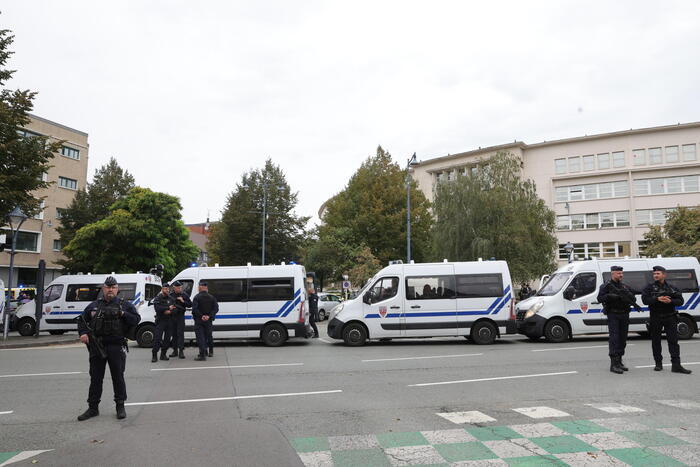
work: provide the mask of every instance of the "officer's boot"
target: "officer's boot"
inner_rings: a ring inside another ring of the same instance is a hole
[[[77,418],[79,421],[83,421],[88,419],[99,415],[99,411],[97,406],[89,406],[89,407],[84,413],[80,414]]]
[[[161,360],[168,361],[169,359],[169,357],[167,355],[167,350],[161,350],[160,359]]]
[[[180,349],[178,353],[178,357],[181,359],[185,359],[184,350],[182,349]]]
[[[152,358],[151,362],[157,362],[157,355],[158,351],[155,349],[153,350],[152,351]]]
[[[178,350],[175,348],[173,348],[173,350],[169,356],[169,357],[174,358],[172,357],[177,357],[178,355]]]
[[[123,401],[117,401],[116,404],[116,413],[117,419],[122,419],[126,418],[126,413],[124,403]]]
[[[209,347],[208,350],[208,357],[213,357],[214,355],[213,347]]]
[[[206,355],[202,353],[200,353],[193,359],[196,361],[206,361]]]
[[[619,359],[619,367],[624,371],[629,371],[629,368],[627,366],[626,367],[622,361],[622,357],[618,357]]]
[[[622,374],[623,372],[622,368],[620,368],[618,361],[618,357],[610,357],[611,360],[610,371],[617,374]]]
[[[687,369],[682,366],[681,365],[680,361],[672,361],[672,364],[671,371],[675,373],[688,374],[692,373],[692,371]]]
[[[660,360],[656,361],[655,362],[654,371],[661,371],[663,370],[662,361]]]

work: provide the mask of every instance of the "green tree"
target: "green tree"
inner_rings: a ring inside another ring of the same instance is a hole
[[[60,224],[57,228],[63,246],[69,244],[79,229],[87,225],[105,218],[109,215],[111,206],[118,200],[124,197],[135,185],[134,177],[127,171],[121,168],[115,158],[110,158],[109,162],[96,170],[92,182],[87,184],[86,188],[77,192],[71,203],[66,209],[62,210]]]
[[[198,248],[189,240],[189,234],[182,221],[180,212],[182,208],[177,197],[163,193],[154,192],[149,189],[137,187],[131,190],[125,197],[115,202],[109,215],[103,219],[80,228],[73,239],[63,250],[66,259],[60,262],[67,269],[72,272],[80,271],[98,273],[114,272],[121,273],[134,272],[138,270],[147,271],[156,264],[164,264],[166,277],[171,277],[189,265],[198,256]]]
[[[286,262],[299,259],[305,238],[304,228],[309,218],[295,215],[294,210],[297,204],[297,193],[293,193],[281,168],[268,159],[262,169],[252,170],[242,175],[241,180],[229,195],[220,221],[213,226],[207,246],[207,250],[213,261],[223,264],[238,265],[247,263],[260,264],[262,249],[262,219],[264,202],[266,211],[265,260],[266,264]]]
[[[658,255],[667,256],[693,256],[700,259],[700,207],[679,207],[667,213],[666,223],[662,226],[651,226],[644,238],[647,242],[645,252],[646,256],[653,257]]]
[[[382,268],[382,263],[374,256],[369,248],[365,246],[358,253],[355,257],[353,266],[349,269],[348,273],[349,279],[356,288],[362,286]]]
[[[14,53],[8,50],[15,38],[9,30],[3,29],[0,32],[0,86],[4,87],[0,92],[0,219],[4,219],[6,215],[18,206],[29,216],[37,214],[40,208],[41,199],[36,197],[34,192],[39,189],[46,188],[51,184],[43,180],[43,175],[51,167],[49,163],[61,146],[61,141],[49,142],[47,137],[27,133],[23,129],[30,122],[29,113],[33,108],[33,103],[36,93],[28,90],[11,90],[5,88],[6,83],[16,71],[5,68],[8,59]]]
[[[439,183],[435,188],[434,213],[436,217],[433,233],[433,246],[436,259],[447,258],[453,261],[475,260],[480,257],[486,259],[493,257],[507,261],[513,280],[525,281],[555,270],[555,253],[557,245],[555,233],[555,215],[536,194],[535,182],[521,179],[520,159],[509,153],[498,153],[482,165],[475,175],[460,175],[453,181]]]

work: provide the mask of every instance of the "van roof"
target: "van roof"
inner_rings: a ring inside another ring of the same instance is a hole
[[[699,268],[700,266],[696,257],[664,257],[660,258],[611,258],[577,261],[564,265],[554,272],[576,272],[586,268],[594,267],[599,268],[601,272],[609,271],[610,266],[617,265],[625,267],[630,267],[634,270],[641,269],[650,269],[655,265],[661,265],[665,267],[682,267]]]
[[[81,283],[81,282],[94,284],[97,283],[101,283],[109,276],[114,276],[118,282],[138,281],[139,280],[144,279],[148,282],[152,282],[157,284],[161,284],[161,278],[155,275],[144,273],[130,273],[126,274],[91,274],[69,275],[63,275],[56,278],[50,282],[50,284],[63,283]]]

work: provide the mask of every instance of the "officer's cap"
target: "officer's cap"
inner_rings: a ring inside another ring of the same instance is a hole
[[[177,281],[174,281],[171,285],[174,287],[178,287],[182,286],[182,283],[181,282],[176,280]]]
[[[651,269],[654,271],[666,272],[666,269],[662,266],[657,266],[659,265],[655,266]]]
[[[207,282],[204,280],[200,280],[199,282],[199,286],[208,286]]]
[[[112,276],[109,276],[105,279],[104,284],[105,286],[109,287],[118,285],[117,279]]]
[[[169,287],[169,283],[167,282],[163,282],[161,287],[164,288]]]
[[[623,267],[619,266],[611,266],[610,269],[610,271],[623,271]]]

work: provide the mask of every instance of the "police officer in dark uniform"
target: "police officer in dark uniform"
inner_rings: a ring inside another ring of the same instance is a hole
[[[650,324],[649,328],[652,342],[652,350],[655,363],[654,372],[663,370],[662,361],[662,353],[661,338],[662,330],[665,330],[672,366],[670,371],[689,375],[692,371],[682,367],[680,361],[680,350],[677,331],[678,319],[676,307],[683,305],[684,301],[682,294],[677,288],[666,282],[666,269],[661,266],[653,266],[653,282],[647,285],[643,291],[642,296],[643,303],[649,306],[650,316]]]
[[[134,327],[140,322],[140,316],[131,302],[117,297],[118,293],[118,285],[115,277],[109,276],[104,283],[102,289],[103,296],[86,307],[79,320],[78,327],[81,342],[87,345],[89,350],[90,377],[91,379],[88,398],[88,409],[77,418],[81,421],[99,415],[99,404],[101,398],[105,367],[109,365],[113,386],[117,417],[123,420],[126,416],[124,403],[127,398],[126,387],[124,377],[127,347],[126,335],[128,327]]]
[[[160,349],[160,359],[165,361],[169,360],[167,353],[168,346],[171,340],[172,314],[175,307],[175,301],[170,295],[169,283],[164,282],[160,293],[153,299],[153,304],[156,315],[155,321],[156,325],[155,334],[152,352],[152,362],[157,362],[158,356],[158,352]]]
[[[310,324],[314,331],[313,338],[319,338],[319,332],[316,323],[318,319],[318,302],[319,298],[318,295],[313,287],[308,288],[309,315]]]
[[[189,296],[182,291],[182,282],[175,281],[171,284],[173,289],[170,295],[174,301],[175,308],[172,313],[171,322],[171,339],[170,346],[173,350],[169,357],[177,357],[184,359],[184,338],[185,316],[186,308],[191,307],[192,303]]]
[[[603,304],[604,312],[607,316],[607,322],[609,333],[609,354],[611,362],[610,371],[617,374],[621,374],[629,369],[622,363],[622,357],[625,353],[626,343],[628,335],[630,306],[640,311],[640,307],[636,303],[635,292],[622,281],[624,275],[622,266],[611,266],[611,280],[601,285],[597,298],[599,302]]]
[[[207,355],[213,358],[213,338],[212,329],[215,316],[219,309],[218,302],[216,298],[208,292],[208,285],[206,281],[199,281],[199,292],[192,301],[192,313],[195,323],[195,332],[200,354],[194,360],[201,361],[206,360]]]

